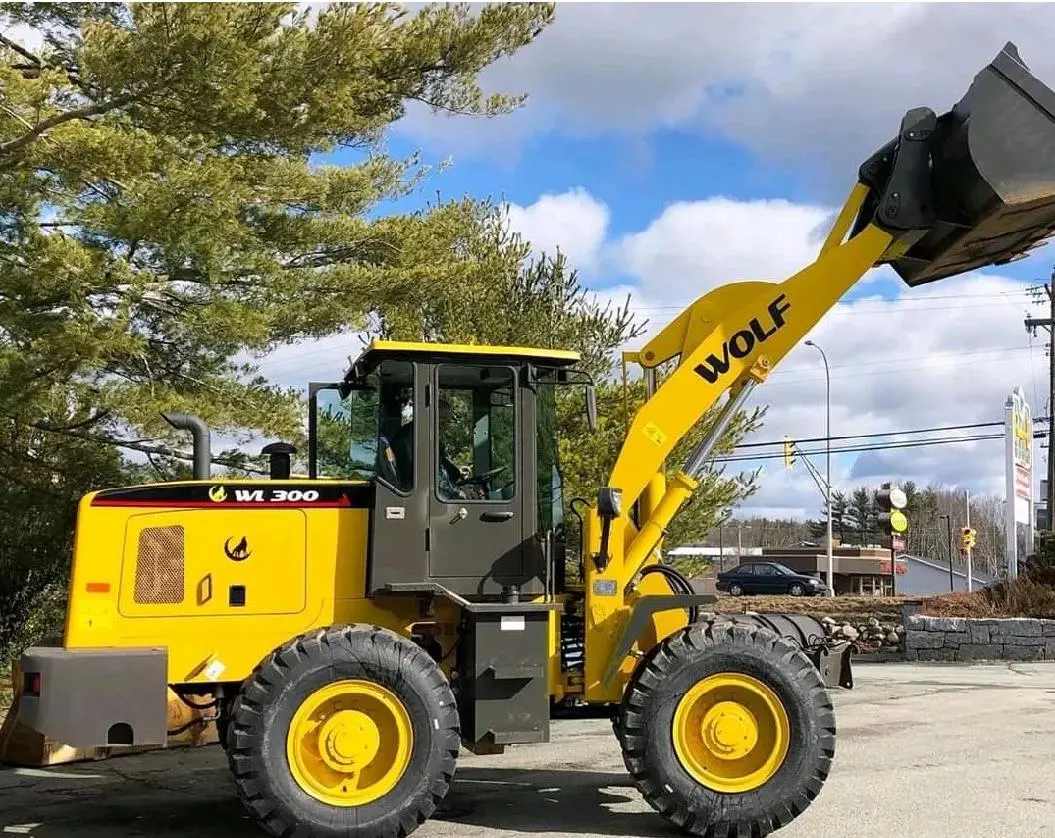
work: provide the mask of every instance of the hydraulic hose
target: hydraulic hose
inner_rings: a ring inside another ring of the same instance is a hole
[[[643,569],[640,574],[642,578],[652,573],[659,573],[663,575],[676,593],[691,595],[695,593],[687,578],[673,567],[662,565],[652,565]],[[688,607],[688,617],[690,624],[697,622],[699,617],[699,606],[693,605]]]

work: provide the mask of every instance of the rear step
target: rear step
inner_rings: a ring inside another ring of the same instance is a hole
[[[882,261],[891,265],[906,284],[913,287],[972,270],[1022,259],[1055,231],[1055,93],[1032,75],[1020,58],[1016,46],[1009,42],[992,62],[976,75],[965,96],[948,112],[938,117],[924,107],[907,114],[901,133],[861,167],[860,179],[874,190],[856,229],[870,222],[899,236]],[[889,182],[896,157],[912,157],[909,168],[931,173],[912,184]]]

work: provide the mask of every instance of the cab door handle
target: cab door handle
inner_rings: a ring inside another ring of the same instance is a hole
[[[482,513],[481,518],[485,521],[499,521],[508,520],[514,517],[514,513],[511,511],[507,511],[497,512],[487,511]]]

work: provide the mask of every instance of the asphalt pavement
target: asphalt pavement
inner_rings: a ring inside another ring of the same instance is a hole
[[[1055,664],[979,665],[857,664],[855,690],[836,693],[838,733],[836,765],[819,799],[801,816],[773,838],[885,838],[906,833],[927,838],[1055,838]],[[415,834],[415,838],[509,838],[513,836],[595,838],[671,838],[679,834],[649,809],[629,783],[607,719],[563,719],[554,721],[550,744],[510,748],[503,756],[462,755],[456,783],[441,811]],[[199,749],[152,753],[47,769],[0,768],[0,833],[50,838],[115,838],[119,836],[193,836],[197,838],[257,838],[262,834],[248,820],[235,799],[222,750],[211,746]]]

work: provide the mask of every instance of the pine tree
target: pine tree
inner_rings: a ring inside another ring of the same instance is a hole
[[[160,417],[162,411],[195,412],[219,432],[295,437],[303,426],[300,393],[270,386],[254,362],[283,344],[367,327],[377,311],[451,296],[520,265],[525,251],[493,235],[495,209],[481,200],[450,201],[403,214],[384,213],[389,201],[409,195],[427,173],[416,157],[395,160],[385,152],[384,134],[412,101],[442,111],[486,118],[508,113],[522,102],[520,95],[485,95],[476,81],[482,69],[531,42],[553,18],[552,3],[427,7],[415,15],[389,4],[332,4],[316,14],[293,3],[5,3],[0,30],[30,26],[39,49],[0,36],[0,418],[6,542],[0,549],[0,650],[23,637],[15,632],[50,589],[62,587],[75,501],[84,490],[144,476],[121,462],[116,450],[144,453],[163,476],[185,473],[185,462],[173,460],[175,433]],[[220,451],[216,463],[236,468],[247,464],[241,453]],[[337,151],[347,159],[341,167],[321,162]]]

